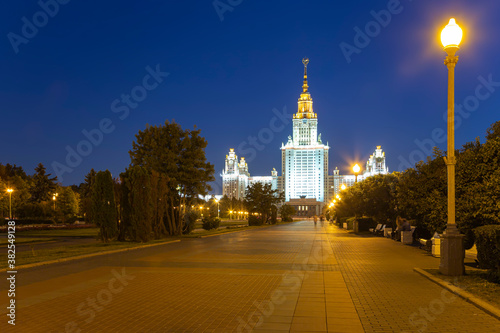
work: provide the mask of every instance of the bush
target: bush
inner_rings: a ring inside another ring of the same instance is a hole
[[[194,210],[190,211],[189,211],[184,214],[184,223],[183,234],[188,234],[192,232],[194,230],[196,221],[199,217],[199,213],[198,213]]]
[[[358,232],[367,231],[369,231],[370,228],[376,228],[377,224],[372,218],[367,217],[364,217],[355,219],[358,223]]]
[[[282,218],[282,222],[293,222],[293,218],[290,216],[286,216],[288,217]]]
[[[249,214],[248,222],[249,226],[259,226],[263,225],[263,221],[261,217],[260,216],[250,215]]]
[[[203,229],[208,230],[217,229],[220,225],[220,219],[216,217],[204,217],[202,220],[202,227]]]
[[[347,218],[344,223],[347,223],[347,230],[353,230],[353,223],[356,218],[354,217],[350,217],[352,218]]]
[[[477,258],[479,262],[479,265],[481,268],[488,269],[498,278],[500,278],[500,225],[487,225],[475,229],[475,235],[477,251]]]

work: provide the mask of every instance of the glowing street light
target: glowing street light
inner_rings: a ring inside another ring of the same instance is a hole
[[[359,165],[357,164],[356,163],[353,167],[353,170],[355,174],[355,182],[357,182],[358,174],[359,174],[361,169]]]
[[[454,106],[455,102],[454,93],[454,79],[455,67],[458,61],[458,57],[456,53],[459,49],[459,45],[462,41],[463,33],[462,29],[458,26],[455,19],[451,18],[448,24],[441,32],[441,42],[447,55],[444,62],[448,69],[448,134],[447,155],[445,162],[447,166],[448,192],[448,216],[447,227],[443,235],[443,242],[441,247],[440,268],[440,272],[445,275],[458,276],[463,275],[464,271],[463,235],[460,234],[455,221],[455,167],[456,163],[455,150]]]
[[[12,193],[14,190],[10,188],[6,190],[9,194],[9,220],[12,220]]]
[[[216,201],[217,205],[217,210],[218,216],[216,217],[220,218],[220,214],[219,211],[220,213],[219,208],[219,200],[216,198],[213,199]]]
[[[52,199],[54,203],[54,214],[56,210],[56,200],[58,196],[58,193],[54,193]]]
[[[341,188],[342,191],[346,189],[347,188],[345,184],[343,184],[342,183]]]

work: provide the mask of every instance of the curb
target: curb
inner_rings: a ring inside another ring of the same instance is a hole
[[[16,270],[25,269],[47,265],[66,262],[76,260],[89,258],[103,255],[112,254],[129,251],[133,250],[140,249],[172,243],[180,242],[180,240],[171,240],[173,241],[168,241],[160,243],[154,244],[150,244],[134,247],[115,250],[110,251],[93,253],[89,254],[70,257],[55,260],[45,261],[29,264],[18,266],[14,269]],[[5,268],[4,269],[0,269],[0,273],[11,271],[11,269]]]
[[[500,320],[500,309],[493,305],[456,286],[433,275],[419,268],[412,268],[415,272],[425,277],[435,283],[455,294],[482,310],[494,317]]]
[[[248,231],[261,229],[274,226],[280,225],[281,224],[276,224],[274,225],[264,225],[259,227],[261,228],[255,228],[251,229],[245,228],[241,228],[244,230],[238,230],[221,233],[209,235],[199,236],[194,238],[204,238],[218,236],[240,232],[243,232]]]

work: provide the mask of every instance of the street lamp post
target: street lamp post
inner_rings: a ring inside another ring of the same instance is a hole
[[[455,214],[455,171],[456,159],[455,155],[454,110],[454,81],[455,67],[458,60],[457,52],[463,35],[462,29],[456,23],[453,17],[441,33],[441,41],[447,56],[444,62],[448,69],[448,111],[447,128],[448,134],[447,157],[444,158],[447,166],[448,182],[448,217],[447,226],[442,239],[441,247],[440,272],[445,275],[454,276],[459,276],[464,274],[464,259],[463,236],[459,232],[456,225]]]
[[[56,210],[56,199],[58,195],[58,193],[54,193],[53,195],[54,207],[54,214]]]
[[[361,169],[359,165],[357,164],[355,164],[353,168],[353,170],[355,174],[355,182],[357,182],[358,177],[358,173],[359,174]]]
[[[9,220],[12,220],[12,195],[13,189],[9,188],[8,190],[7,188],[7,192],[9,193]]]
[[[217,213],[218,213],[217,217],[220,218],[219,202],[219,200],[215,198],[215,200],[217,204]]]

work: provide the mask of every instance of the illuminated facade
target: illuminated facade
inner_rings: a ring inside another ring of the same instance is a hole
[[[278,177],[277,172],[274,168],[270,176],[259,176],[251,177],[248,171],[248,166],[243,156],[239,162],[236,154],[232,148],[231,148],[228,155],[226,155],[225,167],[221,174],[223,185],[223,196],[227,195],[230,198],[243,199],[245,196],[247,187],[256,183],[269,184],[271,185],[273,190],[278,189]]]
[[[313,199],[319,203],[326,202],[328,195],[328,160],[329,146],[321,141],[321,134],[318,135],[317,127],[318,123],[317,115],[313,110],[313,101],[308,90],[307,71],[308,59],[303,59],[304,73],[303,90],[298,101],[298,109],[297,113],[293,115],[293,137],[289,136],[286,144],[282,144],[281,150],[282,156],[282,175],[281,184],[285,194],[285,201],[290,202],[291,200],[306,199]]]
[[[370,157],[366,164],[365,174],[363,174],[364,178],[380,174],[388,174],[389,172],[388,168],[386,165],[386,161],[385,152],[383,152],[381,146],[377,146],[376,150],[374,152]]]
[[[239,162],[233,148],[226,157],[225,168],[221,175],[223,179],[223,195],[240,199],[244,198],[247,187],[257,182],[264,184],[271,184],[273,189],[277,189],[285,194],[285,202],[296,209],[297,215],[304,216],[321,215],[324,204],[330,202],[340,193],[342,186],[349,187],[355,184],[356,175],[341,175],[337,167],[330,176],[328,172],[329,156],[329,143],[324,144],[318,131],[318,120],[317,115],[313,110],[313,101],[309,90],[307,72],[308,59],[303,59],[304,71],[303,90],[298,100],[298,108],[297,113],[293,115],[293,132],[286,143],[282,143],[281,150],[282,163],[281,168],[281,176],[274,168],[271,176],[259,176],[251,177],[248,171],[248,166],[243,157]],[[382,150],[381,146],[377,146],[374,152],[367,161],[365,171],[357,176],[357,180],[362,181],[368,177],[380,174],[389,174],[385,154]]]

